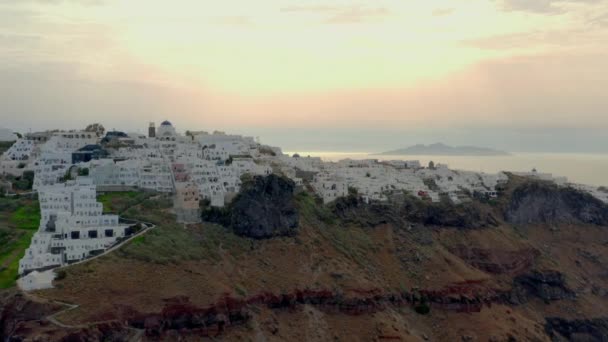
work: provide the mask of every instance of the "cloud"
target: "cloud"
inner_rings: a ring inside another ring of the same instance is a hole
[[[218,22],[221,24],[229,26],[245,28],[250,28],[256,25],[254,23],[249,17],[243,16],[227,16],[229,17],[225,17],[219,18]]]
[[[432,15],[437,17],[438,16],[446,16],[451,14],[454,13],[455,9],[453,8],[438,8],[432,11]]]
[[[608,35],[598,32],[582,29],[572,29],[570,30],[536,31],[500,35],[496,35],[473,39],[463,40],[459,42],[465,46],[488,50],[526,49],[544,47],[566,47],[587,45],[592,46],[598,46],[608,39]]]
[[[281,12],[290,13],[309,13],[322,15],[326,17],[322,22],[333,24],[339,24],[358,23],[386,16],[390,14],[390,12],[387,8],[381,7],[349,6],[289,6],[281,9]]]
[[[604,28],[604,27],[608,28],[608,12],[592,17],[587,21],[590,25]]]
[[[21,5],[31,3],[35,4],[50,5],[56,5],[66,3],[76,4],[86,6],[94,6],[106,4],[106,0],[0,0],[0,5],[6,4],[13,5]]]
[[[562,5],[581,4],[589,4],[596,3],[600,0],[502,0],[500,3],[503,10],[508,11],[519,11],[540,14],[560,14],[566,12]]]

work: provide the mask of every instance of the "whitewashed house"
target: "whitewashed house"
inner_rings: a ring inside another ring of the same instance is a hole
[[[39,229],[32,238],[30,247],[26,249],[25,256],[19,261],[19,274],[23,274],[29,271],[43,269],[63,265],[84,259],[102,252],[116,243],[117,239],[131,234],[129,225],[121,224],[117,215],[103,215],[103,205],[96,200],[96,189],[91,178],[86,177],[60,184],[42,187],[38,190],[41,213],[41,219]]]

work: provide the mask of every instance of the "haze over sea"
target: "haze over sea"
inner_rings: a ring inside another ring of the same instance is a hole
[[[461,156],[419,155],[374,155],[367,152],[337,152],[319,151],[311,152],[291,151],[287,154],[298,153],[302,156],[313,156],[320,157],[326,161],[336,161],[347,158],[358,159],[403,160],[419,160],[425,166],[430,161],[447,164],[451,169],[477,171],[492,173],[503,171],[530,171],[535,167],[538,172],[551,173],[555,176],[566,176],[570,182],[602,186],[608,185],[608,154],[553,153],[515,153],[505,156]]]

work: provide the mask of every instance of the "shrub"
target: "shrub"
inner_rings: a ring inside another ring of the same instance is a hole
[[[67,275],[67,273],[66,271],[62,269],[55,272],[56,275],[55,280],[60,280],[58,281],[65,279]]]
[[[415,312],[422,315],[426,315],[430,313],[430,307],[426,301],[415,306],[415,309],[414,307]]]

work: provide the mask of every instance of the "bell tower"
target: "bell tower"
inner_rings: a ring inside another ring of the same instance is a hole
[[[151,138],[155,138],[156,136],[156,131],[155,124],[154,122],[150,122],[148,132],[148,137]]]

